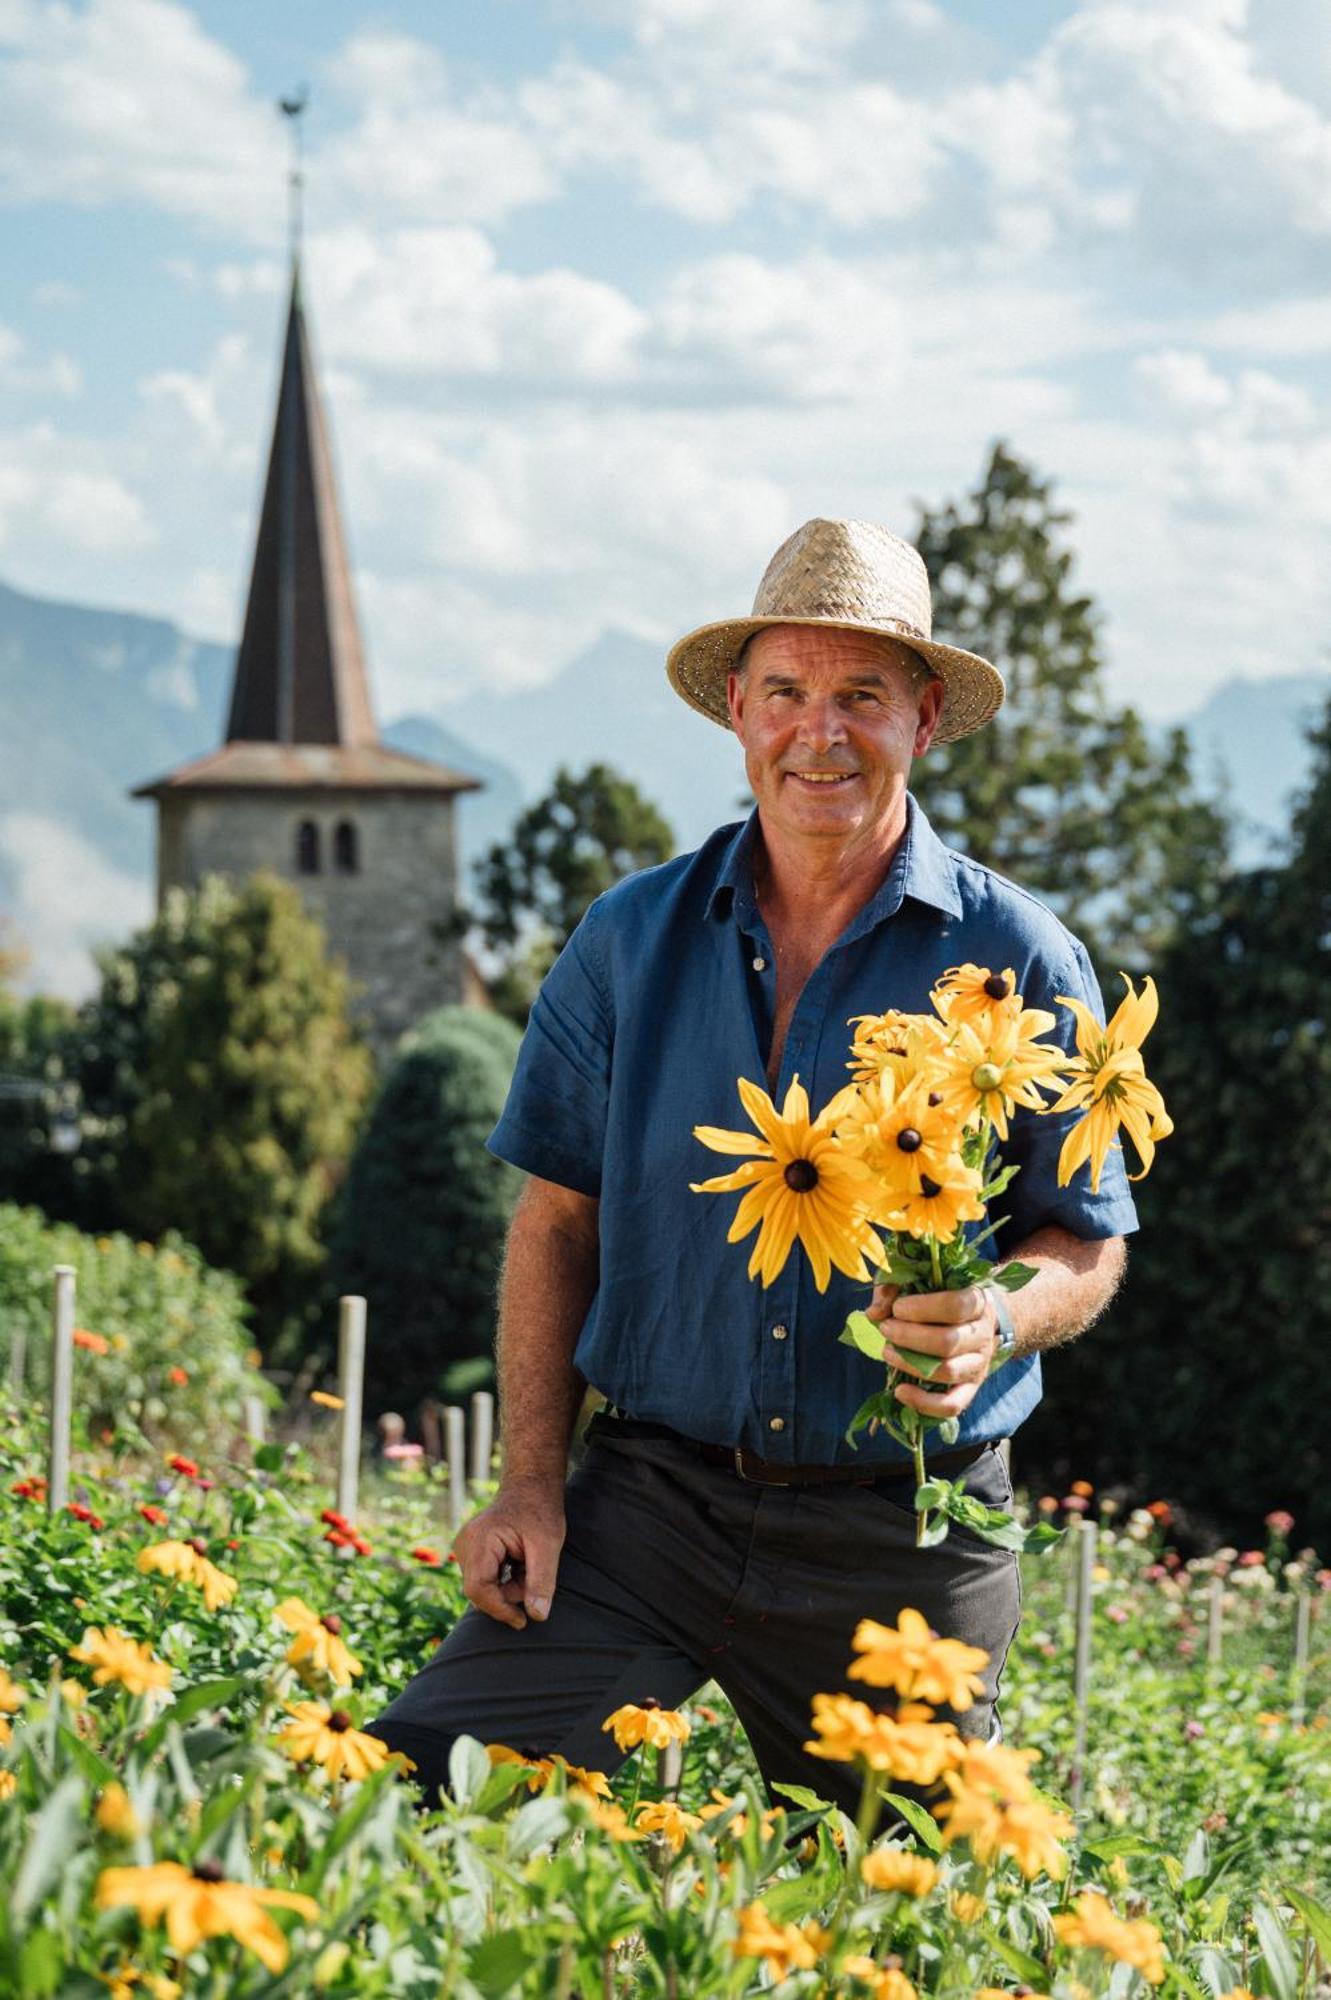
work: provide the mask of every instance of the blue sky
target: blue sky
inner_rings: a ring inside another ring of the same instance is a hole
[[[812,513],[874,517],[909,532],[917,499],[940,501],[969,487],[997,435],[1034,460],[1074,511],[1082,579],[1103,606],[1113,689],[1160,718],[1194,708],[1219,680],[1315,666],[1331,636],[1331,31],[1324,0],[1029,0],[1005,9],[977,0],[442,0],[377,8],[347,0],[290,0],[264,8],[173,0],[0,0],[0,579],[40,593],[159,613],[208,638],[236,636],[270,418],[285,288],[285,138],[275,96],[308,81],[306,282],[381,712],[435,712],[471,688],[545,681],[609,630],[662,645],[696,622],[745,609],[771,549]]]

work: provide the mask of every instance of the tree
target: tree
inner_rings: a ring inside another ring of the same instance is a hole
[[[297,1326],[325,1256],[320,1230],[328,1202],[345,1168],[372,1079],[372,1060],[347,1017],[347,975],[326,956],[323,928],[304,910],[297,890],[270,874],[257,874],[239,889],[213,877],[194,893],[173,890],[160,917],[121,951],[104,955],[102,992],[80,1015],[79,1040],[85,1096],[99,1133],[89,1149],[88,1173],[135,1233],[148,1238],[175,1227],[212,1263],[240,1274],[256,1310],[261,1344]]]
[[[367,1395],[372,1405],[414,1409],[424,1397],[440,1395],[450,1367],[492,1354],[496,1287],[506,1229],[521,1181],[519,1172],[485,1152],[485,1142],[503,1106],[521,1038],[510,1021],[455,1006],[434,1012],[405,1039],[354,1153],[331,1232],[329,1290],[363,1294],[368,1299]]]
[[[1287,858],[1231,881],[1217,909],[1176,937],[1158,961],[1161,1013],[1146,1055],[1177,1125],[1137,1195],[1143,1230],[1131,1248],[1128,1283],[1108,1331],[1098,1330],[1050,1363],[1053,1393],[1018,1440],[1022,1457],[1065,1474],[1096,1464],[1100,1478],[1125,1478],[1140,1495],[1182,1501],[1228,1536],[1260,1541],[1262,1515],[1278,1506],[1295,1513],[1301,1541],[1331,1542],[1331,1509],[1323,1459],[1324,1356],[1331,1339],[1331,773],[1331,706],[1313,736],[1313,772],[1296,810]]]
[[[72,1007],[61,999],[39,994],[20,998],[13,985],[29,963],[28,953],[7,919],[0,915],[0,1199],[43,1206],[69,1178],[65,1155],[55,1149],[65,1097],[63,1048],[75,1013]]]
[[[481,900],[475,916],[486,941],[501,956],[501,970],[493,988],[498,1006],[523,1023],[541,979],[593,900],[625,875],[668,859],[674,851],[674,836],[667,822],[630,781],[598,762],[579,776],[560,766],[549,794],[519,817],[509,841],[494,845],[476,866]]]
[[[1157,747],[1134,709],[1112,707],[1105,694],[1098,620],[1091,599],[1074,587],[1074,554],[1060,539],[1072,516],[1054,506],[1051,484],[999,442],[979,487],[965,503],[923,512],[916,540],[932,579],[934,629],[947,640],[995,661],[1007,680],[1008,698],[996,719],[981,732],[929,751],[916,780],[922,802],[943,838],[1043,897],[1084,939],[1103,970],[1145,968],[1179,924],[1216,899],[1228,842],[1223,817],[1192,788],[1187,737],[1177,728]]]

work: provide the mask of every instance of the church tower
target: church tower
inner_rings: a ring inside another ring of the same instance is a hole
[[[265,868],[295,881],[360,990],[355,1008],[381,1054],[425,1011],[470,997],[468,969],[451,927],[457,901],[455,800],[479,781],[387,747],[378,738],[359,632],[327,432],[303,311],[299,258],[295,252],[277,408],[241,643],[223,745],[133,792],[158,802],[158,904],[172,885],[196,886],[208,872],[240,879]]]

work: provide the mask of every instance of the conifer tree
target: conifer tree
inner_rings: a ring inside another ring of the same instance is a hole
[[[1175,729],[1157,746],[1134,708],[1113,706],[1106,693],[1098,617],[1091,599],[1076,587],[1074,554],[1062,536],[1072,517],[1055,505],[1050,484],[1000,442],[995,446],[980,487],[963,502],[923,512],[916,540],[931,576],[934,629],[949,641],[994,661],[1007,680],[1007,700],[993,723],[970,737],[932,749],[915,772],[914,787],[941,837],[1043,897],[1086,942],[1101,971],[1146,968],[1180,921],[1214,901],[1227,847],[1223,819],[1192,787],[1186,736]]]

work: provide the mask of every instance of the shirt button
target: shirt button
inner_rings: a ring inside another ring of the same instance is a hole
[[[779,1416],[775,1416],[769,1420],[769,1429],[775,1432],[780,1432],[784,1430],[785,1426],[785,1419]]]
[[[771,1330],[773,1339],[778,1341],[785,1340],[788,1336],[788,1328],[783,1324],[777,1324]]]
[[[763,971],[766,967],[766,959],[762,956],[755,956],[752,961],[752,967],[757,972]]]

